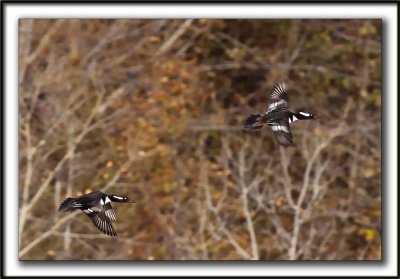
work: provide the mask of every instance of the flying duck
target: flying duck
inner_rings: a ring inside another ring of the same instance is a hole
[[[68,197],[60,204],[59,211],[62,212],[71,212],[80,209],[90,218],[93,223],[99,230],[108,235],[114,237],[119,236],[110,222],[116,220],[116,216],[114,211],[111,205],[111,201],[115,202],[126,203],[136,203],[125,196],[113,195],[115,194],[108,195],[100,191],[96,191],[74,198]]]
[[[284,82],[279,82],[274,85],[269,100],[269,105],[267,111],[262,114],[253,114],[248,116],[244,123],[246,131],[258,130],[266,125],[270,126],[278,143],[285,147],[293,145],[292,135],[289,124],[298,120],[305,120],[318,118],[313,113],[303,112],[294,113],[288,110],[288,99],[287,88]]]

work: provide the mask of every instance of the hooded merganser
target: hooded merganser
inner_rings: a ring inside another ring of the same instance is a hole
[[[311,113],[302,112],[294,113],[288,110],[288,97],[286,85],[281,82],[274,85],[270,96],[268,110],[263,114],[254,114],[248,116],[244,124],[247,131],[260,129],[266,125],[271,126],[273,132],[276,139],[279,144],[286,147],[294,144],[292,140],[292,135],[289,124],[298,120],[314,119],[318,117]]]
[[[124,196],[114,195],[108,195],[100,191],[94,191],[96,192],[89,193],[76,198],[71,198],[69,197],[63,201],[60,205],[59,210],[61,212],[70,212],[74,211],[78,209],[82,210],[92,221],[94,225],[104,233],[113,237],[117,237],[117,233],[111,224],[111,220],[115,221],[116,217],[115,213],[111,205],[111,201],[115,202],[130,203],[135,203],[135,201],[129,200],[129,198]]]

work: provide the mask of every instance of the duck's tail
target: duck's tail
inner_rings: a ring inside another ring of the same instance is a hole
[[[258,122],[260,119],[261,114],[252,114],[247,117],[244,123],[245,129],[246,131],[257,130],[261,129],[264,126]]]
[[[67,197],[60,205],[58,211],[63,212],[71,212],[79,208],[77,205],[78,205],[75,201],[75,199],[73,198]]]

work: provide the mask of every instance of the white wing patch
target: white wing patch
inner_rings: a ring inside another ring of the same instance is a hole
[[[276,125],[271,127],[274,132],[284,132],[289,133],[289,131],[287,127],[283,125]]]
[[[111,224],[111,223],[106,222],[102,220],[97,216],[96,215],[93,219],[93,223],[103,232],[111,236],[116,237],[117,235],[116,231],[115,230]]]
[[[125,198],[123,197],[113,195],[113,197],[117,199],[122,200]]]
[[[73,203],[73,207],[78,208],[80,208],[82,205],[80,203],[74,202]]]
[[[108,203],[112,202],[111,201],[107,196],[105,199],[105,204]]]
[[[110,210],[105,211],[105,215],[110,219],[115,221],[116,220],[116,216],[114,210],[110,209]]]
[[[93,211],[93,210],[89,208],[90,209],[82,210],[87,214],[94,212]]]
[[[286,101],[282,99],[283,100],[277,101],[279,102],[274,102],[270,104],[269,103],[268,112],[269,112],[273,110],[280,105],[285,105],[283,104],[288,103]]]

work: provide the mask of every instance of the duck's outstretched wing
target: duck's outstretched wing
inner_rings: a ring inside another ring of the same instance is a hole
[[[270,95],[269,102],[269,107],[268,105],[267,113],[284,109],[287,109],[288,105],[288,97],[286,84],[282,82],[277,82],[274,86]]]
[[[114,237],[118,236],[118,235],[111,223],[110,218],[107,216],[111,214],[109,210],[104,210],[104,206],[103,209],[98,211],[95,210],[98,208],[90,209],[92,208],[84,209],[83,211],[92,221],[95,226],[101,231],[106,234],[111,236]],[[112,207],[111,210],[113,212]]]
[[[292,137],[292,135],[289,124],[288,119],[282,119],[282,120],[270,126],[274,134],[276,141],[281,145],[285,147],[291,146],[294,145]]]
[[[110,202],[103,204],[103,209],[105,213],[106,216],[113,221],[116,221],[116,215],[112,207]]]

